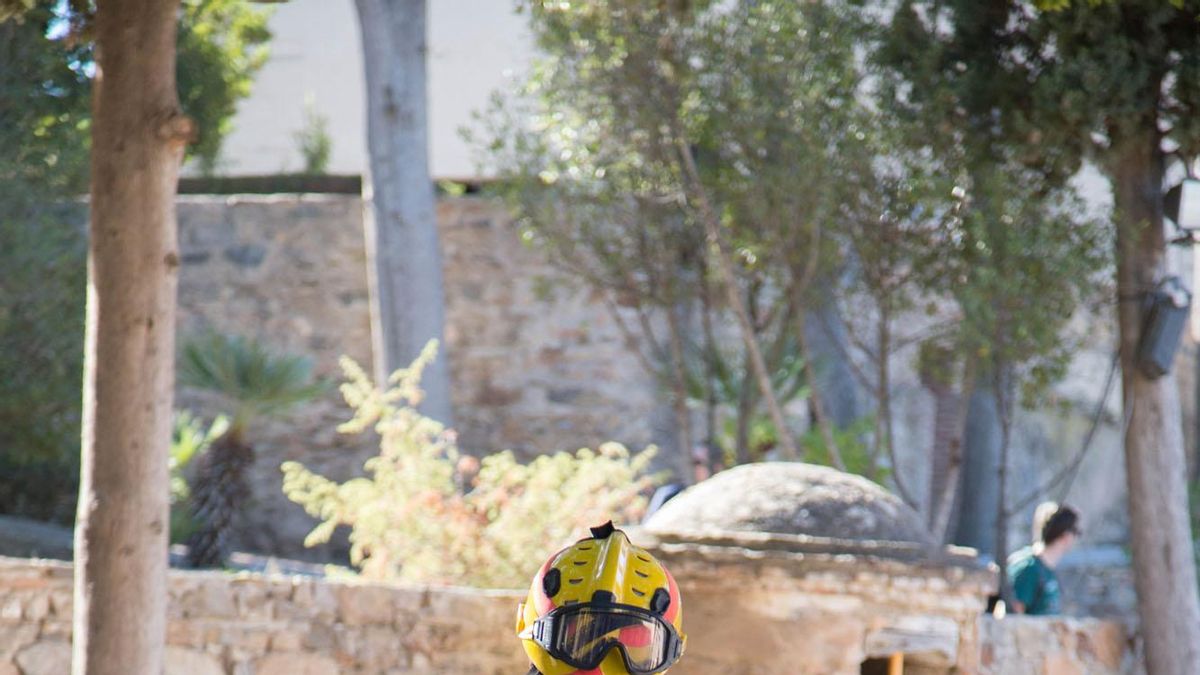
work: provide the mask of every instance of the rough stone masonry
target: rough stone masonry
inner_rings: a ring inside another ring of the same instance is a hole
[[[297,577],[171,571],[166,675],[512,675],[525,672],[526,661],[513,632],[516,606],[525,593],[411,586],[387,586]],[[689,650],[673,675],[859,675],[860,661],[884,640],[906,640],[903,623],[888,633],[876,629],[894,611],[937,612],[967,600],[972,589],[938,579],[899,578],[883,569],[838,565],[847,572],[813,570],[798,577],[781,571],[776,563],[739,556],[734,564],[721,563],[712,556],[691,556],[693,569],[680,579],[686,605],[685,628],[690,634]],[[928,668],[915,663],[904,672],[918,675],[1113,675],[1136,672],[1126,636],[1118,624],[1094,620],[1022,618],[963,625],[962,643],[980,651],[958,662],[967,669]],[[0,675],[63,675],[70,672],[71,568],[65,563],[0,557]],[[974,610],[962,604],[958,616],[969,616]],[[730,592],[740,584],[749,592]]]
[[[570,284],[537,253],[525,246],[502,206],[489,199],[465,198],[440,201],[438,210],[446,275],[447,330],[459,446],[472,453],[512,449],[524,456],[615,440],[637,450],[656,440],[657,390],[602,302],[586,290]],[[182,267],[179,289],[179,340],[210,330],[253,337],[278,350],[312,356],[318,376],[340,382],[339,356],[347,355],[369,368],[371,358],[367,282],[360,199],[343,195],[181,197],[178,207]],[[335,428],[350,415],[335,387],[324,396],[278,420],[268,420],[250,432],[258,457],[250,477],[254,502],[239,524],[236,545],[241,549],[327,560],[329,553],[307,553],[301,544],[313,521],[281,494],[280,463],[295,459],[332,478],[343,480],[361,472],[362,462],[379,451],[373,438],[342,436]],[[194,392],[180,391],[179,404],[211,416],[220,406]]]

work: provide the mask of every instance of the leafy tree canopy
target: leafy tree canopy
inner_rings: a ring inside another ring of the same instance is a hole
[[[80,207],[69,204],[69,198],[86,190],[89,160],[91,45],[87,42],[86,3],[63,4],[20,0],[0,0],[0,41],[0,213],[0,343],[0,511],[69,520],[73,512],[80,423],[86,257],[85,218]],[[199,142],[190,151],[202,167],[213,168],[237,101],[248,93],[252,76],[264,59],[267,13],[240,0],[185,0],[181,10],[178,68],[180,98],[186,112],[198,122]]]

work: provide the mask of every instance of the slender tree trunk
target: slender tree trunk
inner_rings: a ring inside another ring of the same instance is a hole
[[[168,455],[173,401],[175,312],[178,263],[174,198],[179,166],[193,125],[179,112],[175,81],[175,49],[178,0],[98,0],[96,14],[97,75],[93,84],[91,219],[82,437],[82,473],[75,537],[73,674],[80,675],[158,674],[163,672],[167,593]]]
[[[744,376],[742,382],[738,400],[735,439],[735,459],[738,464],[744,464],[752,461],[750,454],[749,440],[750,428],[756,407],[755,386],[754,381],[750,376],[751,368],[748,362],[743,369]],[[748,353],[744,360],[749,361]]]
[[[1008,590],[1007,565],[1008,549],[1008,513],[1007,498],[1008,476],[1011,434],[1013,420],[1011,378],[1007,364],[997,363],[995,369],[996,376],[993,381],[994,394],[999,412],[1001,433],[996,479],[996,508],[994,538],[994,557],[999,568],[998,583],[998,595],[1007,601],[1010,597]]]
[[[888,349],[889,333],[887,326],[886,311],[880,302],[880,316],[877,328],[875,391],[877,409],[874,422],[875,430],[874,446],[871,452],[868,478],[875,480],[879,461],[885,452],[891,457],[891,422],[889,365],[885,357]],[[893,460],[893,472],[897,468]]]
[[[707,463],[711,471],[716,460],[725,465],[724,451],[719,448],[718,439],[718,400],[716,362],[720,357],[712,323],[713,308],[707,268],[701,269],[701,315],[705,346],[705,377],[706,381],[705,420],[705,442],[708,452]]]
[[[940,531],[937,526],[942,513],[942,504],[949,487],[954,459],[954,445],[956,440],[961,437],[961,425],[955,425],[958,422],[961,396],[952,383],[938,383],[927,387],[934,398],[934,430],[929,462],[929,480],[927,521],[935,537]]]
[[[687,384],[684,363],[684,349],[677,307],[666,307],[669,339],[672,402],[677,430],[677,455],[675,465],[682,483],[689,486],[694,480],[694,473],[692,469],[691,453],[693,445],[693,437],[690,412],[687,403]]]
[[[812,385],[825,393],[823,400],[827,414],[835,428],[846,429],[864,416],[860,406],[860,390],[852,368],[848,363],[849,355],[846,333],[847,329],[838,305],[833,299],[839,291],[836,280],[826,275],[817,279],[817,286],[819,305],[808,307],[811,320],[807,322],[805,339],[819,367],[816,373],[818,380]]]
[[[1159,282],[1165,273],[1165,242],[1162,217],[1163,160],[1156,130],[1151,122],[1147,133],[1114,140],[1109,169],[1114,191],[1117,228],[1117,281],[1120,352],[1125,413],[1129,420],[1125,437],[1125,451],[1133,560],[1141,629],[1145,642],[1147,670],[1156,675],[1179,675],[1200,673],[1200,613],[1192,537],[1189,525],[1180,405],[1174,375],[1170,373],[1157,379],[1149,379],[1136,368],[1134,360],[1143,320],[1139,298]]]
[[[818,382],[813,358],[806,339],[806,310],[802,309],[797,313],[798,328],[797,338],[806,379],[810,388],[809,394],[814,420],[833,465],[839,470],[846,471],[846,466],[836,442],[831,421],[826,411],[822,394],[818,387]]]
[[[737,319],[754,374],[775,427],[782,457],[787,460],[796,460],[799,456],[793,436],[787,424],[777,397],[745,303],[738,292],[737,278],[720,232],[721,226],[717,215],[702,183],[691,149],[680,135],[679,150],[685,174],[693,185],[700,218],[704,225],[711,255],[715,258],[730,305]]]
[[[946,454],[944,475],[941,480],[941,487],[939,491],[931,494],[931,508],[932,512],[931,531],[938,542],[946,542],[955,520],[955,506],[958,501],[963,454],[965,430],[970,398],[975,385],[976,364],[974,358],[968,358],[965,363],[959,392],[955,396],[951,390],[955,410],[949,429],[943,431],[940,422],[936,435],[945,434]]]
[[[984,555],[994,555],[996,506],[998,500],[996,478],[1002,439],[999,409],[994,392],[993,379],[995,375],[989,368],[979,376],[978,386],[968,393],[967,410],[964,432],[964,459],[960,490],[962,495],[960,516],[954,543],[974,548]]]
[[[426,40],[426,0],[356,0],[364,54],[370,170],[364,185],[364,220],[371,298],[373,350],[376,376],[381,383],[396,369],[407,367],[430,339],[440,341],[439,357],[426,369],[421,383],[426,395],[420,407],[424,413],[444,423],[452,423],[446,345],[442,342],[445,310],[441,258],[433,186],[428,170]]]
[[[879,415],[882,419],[885,445],[892,471],[892,480],[901,498],[915,510],[920,510],[920,505],[908,488],[904,480],[894,441],[894,422],[891,405],[890,358],[892,348],[890,327],[891,311],[885,306],[881,306],[878,326],[877,383],[879,390]]]

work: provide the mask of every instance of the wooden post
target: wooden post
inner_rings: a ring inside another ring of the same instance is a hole
[[[904,653],[894,653],[889,657],[888,668],[888,675],[902,675],[904,668]]]

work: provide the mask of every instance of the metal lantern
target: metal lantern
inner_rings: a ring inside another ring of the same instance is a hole
[[[1136,354],[1136,366],[1147,378],[1156,379],[1169,372],[1190,314],[1191,296],[1178,277],[1172,276],[1162,281],[1155,290],[1146,294],[1142,330]]]
[[[1183,181],[1170,189],[1164,196],[1164,215],[1168,218],[1190,239],[1200,228],[1200,180],[1189,174]]]

